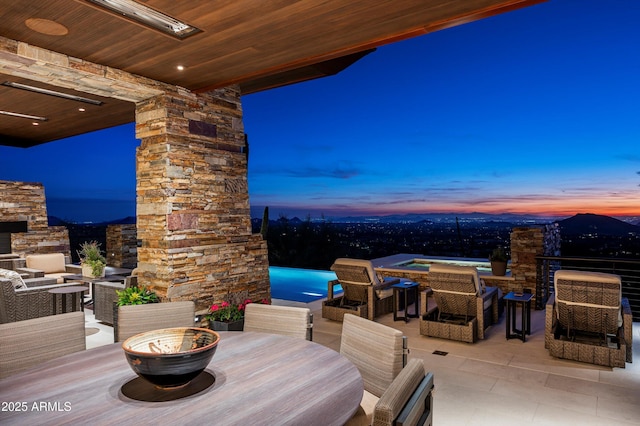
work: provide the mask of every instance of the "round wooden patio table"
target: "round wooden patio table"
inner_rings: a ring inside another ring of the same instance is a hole
[[[221,342],[208,368],[189,385],[181,390],[160,391],[139,378],[128,365],[120,343],[113,344],[61,357],[0,381],[0,401],[3,405],[0,414],[0,424],[95,424],[196,424],[231,425],[342,425],[356,412],[363,394],[363,381],[356,367],[336,351],[313,342],[280,335],[249,332],[220,332]]]

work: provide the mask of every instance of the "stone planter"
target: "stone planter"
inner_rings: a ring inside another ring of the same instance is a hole
[[[243,331],[244,323],[244,318],[239,320],[230,322],[213,321],[209,321],[208,329],[209,328],[215,331]]]

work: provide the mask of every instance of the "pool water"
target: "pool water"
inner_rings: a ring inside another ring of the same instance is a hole
[[[307,303],[327,297],[327,282],[337,278],[334,272],[330,271],[270,266],[269,270],[271,286],[271,294],[272,298],[303,302]]]
[[[450,261],[430,259],[415,259],[409,262],[399,264],[396,266],[400,266],[412,269],[424,270],[428,271],[430,264],[435,263],[446,264],[450,265],[463,266],[469,266],[476,267],[479,272],[491,272],[491,267],[489,262],[487,261],[482,262],[478,261],[462,261],[464,260],[456,261]]]

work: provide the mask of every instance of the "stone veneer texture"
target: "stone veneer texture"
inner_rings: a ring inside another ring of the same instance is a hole
[[[0,221],[10,222],[17,221],[27,221],[27,233],[11,233],[11,252],[24,256],[30,254],[36,254],[60,252],[70,257],[70,246],[67,228],[61,226],[49,227],[48,221],[44,186],[40,183],[8,181],[0,181]]]
[[[202,311],[212,303],[224,300],[230,295],[246,291],[252,300],[270,298],[267,247],[261,236],[251,234],[247,176],[247,159],[239,91],[237,87],[228,87],[204,94],[195,94],[180,88],[166,87],[163,95],[138,103],[136,133],[141,140],[137,155],[137,230],[143,246],[138,248],[139,281],[171,300],[196,300],[197,310]]]
[[[137,261],[137,233],[135,224],[115,224],[113,225],[108,225],[106,231],[106,250],[107,264],[111,266],[129,268],[135,268]]]

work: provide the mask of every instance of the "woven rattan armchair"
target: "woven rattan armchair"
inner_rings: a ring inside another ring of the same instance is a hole
[[[257,303],[250,303],[245,307],[244,326],[244,331],[253,331],[267,333],[279,334],[306,339],[312,341],[312,336],[313,316],[309,308],[270,305]]]
[[[432,290],[437,309],[424,313],[420,320],[420,331],[423,335],[473,343],[478,339],[484,339],[485,329],[499,320],[499,309],[498,305],[499,291],[497,287],[485,287],[478,275],[477,269],[473,267],[439,264],[432,264],[429,269],[428,282]]]
[[[344,314],[352,313],[371,320],[378,316],[393,312],[393,292],[391,286],[398,283],[401,279],[391,277],[380,279],[374,270],[371,261],[360,259],[338,258],[330,268],[336,273],[337,280],[328,281],[328,296],[322,307],[322,317],[329,319],[341,321]],[[340,285],[343,291],[343,295],[334,298],[334,290],[336,285]]]
[[[575,360],[600,365],[625,368],[625,362],[632,362],[632,315],[628,299],[621,296],[621,279],[619,275],[583,271],[559,270],[554,273],[554,283],[555,293],[548,299],[545,314],[545,346],[553,357]]]
[[[5,324],[0,324],[0,379],[27,369],[43,362],[86,349],[85,328],[85,317],[82,311],[37,318]]]
[[[60,313],[63,311],[62,298],[57,298],[57,304],[55,313],[53,310],[53,305],[54,295],[48,292],[49,290],[60,287],[71,286],[77,285],[77,283],[56,284],[56,278],[42,278],[24,279],[23,282],[26,287],[16,289],[13,282],[7,278],[0,278],[0,323],[8,323],[42,317]],[[67,298],[66,312],[81,310],[81,300],[77,299],[75,307],[73,305],[73,298]]]
[[[195,323],[195,304],[191,301],[175,301],[177,302],[154,303],[139,305],[133,305],[119,306],[117,309],[117,317],[114,321],[114,342],[123,341],[136,334],[156,329],[178,327],[193,327]]]

